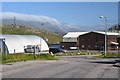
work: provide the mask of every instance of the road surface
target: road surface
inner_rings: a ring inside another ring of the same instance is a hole
[[[85,58],[87,57],[72,56],[74,57],[67,56],[69,57],[59,57],[59,60],[47,61],[33,61],[19,62],[6,65],[3,65],[2,68],[2,77],[5,78],[118,78],[118,67],[113,66],[115,63],[115,59],[97,59],[89,57]]]

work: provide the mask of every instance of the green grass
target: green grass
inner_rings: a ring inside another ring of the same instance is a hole
[[[37,28],[28,27],[24,26],[14,27],[10,25],[2,25],[1,27],[0,25],[0,29],[2,26],[2,34],[13,34],[26,35],[35,35],[39,36],[43,38],[47,38],[48,40],[49,45],[51,43],[57,43],[61,41],[62,41],[62,37],[52,32],[49,32],[45,30],[41,30]]]
[[[55,56],[73,56],[86,55],[90,55],[101,54],[100,52],[96,53],[83,52],[69,52],[65,53],[55,54]]]
[[[2,54],[0,52],[0,65],[2,62]]]
[[[55,54],[55,56],[75,56],[88,55],[94,55],[98,54],[100,55],[95,57],[97,58],[115,58],[120,57],[120,53],[119,55],[114,53],[107,53],[105,57],[104,56],[104,54],[100,52],[93,52],[95,53],[91,52],[93,53],[85,52],[68,52],[70,53],[65,53]]]
[[[104,54],[100,55],[101,56],[96,56],[96,58],[115,58],[120,57],[120,54],[111,53],[107,53],[105,57]]]
[[[31,60],[58,60],[55,58],[56,57],[49,54],[35,54],[37,55],[31,54],[18,53],[16,54],[7,54],[9,55],[2,54],[2,64],[14,62],[24,61]]]

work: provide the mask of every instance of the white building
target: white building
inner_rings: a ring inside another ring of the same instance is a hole
[[[63,42],[77,42],[77,38],[81,35],[88,33],[89,32],[68,32],[67,34],[63,36]]]
[[[6,34],[2,34],[4,35],[0,35],[0,42],[1,48],[0,46],[1,50],[1,53],[24,53],[28,46],[29,46],[29,49],[31,45],[31,50],[33,48],[33,50],[36,50],[37,52],[36,53],[44,52],[49,53],[49,48],[47,44],[44,40],[43,38],[42,40],[42,38],[35,35],[16,35]],[[34,46],[37,48],[34,49],[33,47]]]

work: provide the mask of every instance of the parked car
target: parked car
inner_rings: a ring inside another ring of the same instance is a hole
[[[58,48],[49,48],[49,53],[53,52],[51,53],[55,54],[56,53],[61,53],[61,52],[65,53],[66,51],[66,50]]]

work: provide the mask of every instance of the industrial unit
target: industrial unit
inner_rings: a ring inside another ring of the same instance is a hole
[[[89,32],[68,32],[67,34],[63,36],[63,41],[60,43],[63,49],[70,50],[74,49],[75,50],[78,48],[77,43],[78,40],[77,39],[79,36],[85,34]]]
[[[105,32],[97,31],[92,31],[90,32],[69,32],[65,35],[63,37],[63,42],[61,42],[62,48],[69,50],[78,50],[76,49],[83,50],[104,50],[105,38]],[[118,49],[118,44],[117,40],[118,36],[118,33],[108,32],[107,33],[107,50],[114,50]]]
[[[40,52],[45,53],[49,53],[49,48],[47,44],[44,40],[43,38],[42,40],[42,38],[35,35],[15,35],[7,34],[3,34],[1,35],[0,36],[0,44],[1,46],[0,47],[1,53],[8,53],[12,54],[13,53],[26,53],[24,52],[29,53],[33,53],[34,51],[37,55],[37,52],[39,55]]]

